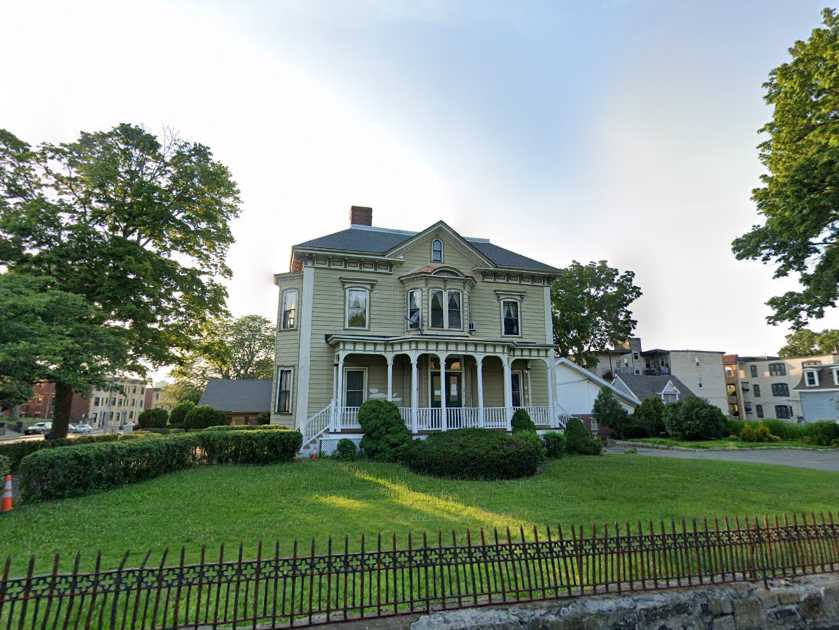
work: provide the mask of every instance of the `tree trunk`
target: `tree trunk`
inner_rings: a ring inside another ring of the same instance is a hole
[[[52,425],[51,438],[65,438],[68,433],[73,395],[73,390],[71,386],[65,383],[55,382],[55,395],[54,416]]]

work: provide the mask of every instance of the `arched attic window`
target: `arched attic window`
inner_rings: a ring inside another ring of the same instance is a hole
[[[434,239],[432,242],[431,255],[431,262],[442,263],[443,261],[443,244],[442,240],[438,239]]]

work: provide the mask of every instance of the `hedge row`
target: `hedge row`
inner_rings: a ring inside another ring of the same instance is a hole
[[[115,434],[83,436],[72,438],[22,440],[8,443],[0,444],[0,456],[7,457],[10,461],[11,472],[16,472],[23,458],[34,452],[46,449],[94,443],[109,442],[120,440],[136,439],[141,436],[130,434],[121,435]]]
[[[284,431],[241,432],[233,431],[203,431],[156,438],[88,444],[58,449],[44,449],[26,456],[20,464],[21,494],[24,501],[48,500],[81,495],[149,479],[171,472],[202,464],[226,463],[261,464],[291,461],[302,443],[300,432]]]

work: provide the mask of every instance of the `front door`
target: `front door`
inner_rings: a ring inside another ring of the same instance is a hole
[[[523,401],[524,401],[523,390],[523,377],[521,371],[514,371],[511,375],[512,403],[512,407],[520,407],[524,406]]]
[[[446,407],[461,407],[463,398],[462,393],[462,373],[456,372],[446,372]],[[441,404],[440,372],[431,372],[431,406],[435,408],[439,408]]]

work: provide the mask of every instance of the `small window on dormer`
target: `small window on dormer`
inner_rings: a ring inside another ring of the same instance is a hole
[[[442,263],[443,261],[443,242],[439,239],[434,239],[432,242],[431,262]]]
[[[806,370],[805,375],[806,387],[815,387],[819,385],[818,376],[817,372],[814,370]]]

